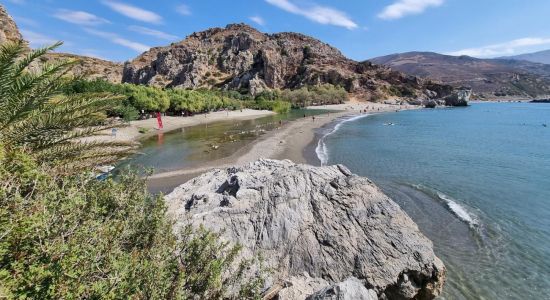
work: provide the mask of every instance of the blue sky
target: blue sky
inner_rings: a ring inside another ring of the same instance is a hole
[[[494,57],[550,49],[550,0],[343,0],[339,1],[317,0],[229,0],[223,1],[199,0],[0,0],[17,22],[25,38],[30,41],[33,47],[61,40],[66,43],[59,51],[98,57],[116,61],[124,61],[135,57],[149,47],[166,45],[184,38],[191,33],[213,27],[223,27],[228,24],[244,22],[254,26],[261,31],[271,33],[286,31],[294,31],[313,36],[338,48],[348,57],[358,60],[399,52],[414,51],[431,51],[458,55],[463,54],[481,57]]]

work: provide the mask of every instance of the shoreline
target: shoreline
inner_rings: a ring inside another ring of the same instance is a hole
[[[335,110],[339,111],[315,116],[315,120],[308,118],[291,121],[265,134],[228,157],[213,161],[200,167],[179,169],[178,170],[154,174],[148,178],[147,183],[150,192],[167,192],[193,178],[209,170],[234,166],[241,166],[262,158],[267,158],[283,160],[288,159],[296,163],[303,163],[315,165],[320,165],[315,154],[315,148],[319,137],[318,133],[319,129],[329,126],[339,119],[363,114],[359,112],[369,106],[367,114],[391,112],[402,110],[419,109],[419,106],[407,105],[397,105],[367,102],[349,102],[344,104],[309,107],[307,109],[322,109]]]
[[[156,117],[144,120],[131,121],[125,126],[118,128],[115,136],[113,136],[111,130],[102,131],[99,135],[82,139],[84,141],[90,142],[97,141],[135,142],[155,135],[160,132],[165,133],[179,129],[192,126],[221,121],[230,120],[246,120],[259,118],[275,114],[273,111],[262,110],[242,109],[244,110],[210,112],[205,114],[198,114],[191,116],[184,117],[176,116],[162,116],[163,129],[159,130]],[[140,133],[141,128],[145,130],[145,133]]]

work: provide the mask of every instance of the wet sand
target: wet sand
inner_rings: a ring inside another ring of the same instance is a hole
[[[334,110],[339,110],[340,112],[317,115],[314,119],[310,117],[289,122],[274,130],[267,133],[248,145],[242,148],[229,157],[214,161],[197,168],[190,168],[155,174],[148,178],[148,187],[151,192],[169,192],[177,186],[203,173],[215,168],[224,168],[237,165],[243,165],[262,158],[281,159],[289,159],[298,163],[320,164],[314,152],[315,146],[315,136],[318,129],[324,126],[329,126],[337,119],[361,114],[361,111],[369,107],[368,113],[374,113],[419,108],[415,106],[403,105],[393,105],[365,102],[356,102],[337,105],[317,106],[311,108]]]

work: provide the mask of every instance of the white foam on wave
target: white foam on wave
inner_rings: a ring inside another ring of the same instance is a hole
[[[477,218],[468,212],[466,208],[457,203],[455,199],[451,198],[451,197],[440,192],[436,192],[438,197],[445,202],[450,211],[454,214],[461,220],[467,223],[470,227],[475,228],[479,227],[479,222]]]
[[[449,211],[462,221],[468,224],[470,228],[477,230],[482,226],[478,218],[474,214],[470,213],[468,209],[462,205],[455,199],[437,190],[430,188],[424,186],[419,184],[410,184],[414,188],[430,195],[433,197],[437,196],[437,198],[445,204]]]
[[[329,156],[328,149],[325,142],[325,139],[339,130],[342,125],[348,122],[356,121],[357,120],[368,116],[371,114],[361,114],[363,115],[352,116],[354,117],[343,119],[342,121],[335,125],[333,129],[325,134],[319,139],[318,144],[315,150],[317,156],[320,161],[322,166],[325,166],[328,162]]]

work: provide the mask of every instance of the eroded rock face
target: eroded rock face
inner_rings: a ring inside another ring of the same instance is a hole
[[[223,231],[223,239],[243,245],[242,255],[247,258],[260,253],[266,260],[266,265],[276,271],[268,282],[274,284],[286,282],[280,294],[282,300],[285,295],[308,294],[307,296],[341,294],[358,293],[386,299],[432,299],[441,292],[445,278],[445,266],[434,254],[432,244],[419,230],[414,222],[390,199],[386,196],[368,179],[354,175],[344,166],[315,167],[295,164],[289,161],[261,160],[243,167],[212,171],[183,184],[166,197],[170,212],[180,226],[190,222],[196,226],[202,225],[214,231]],[[352,288],[359,281],[364,289]],[[316,299],[348,299],[344,298],[311,298]]]
[[[446,88],[437,88],[438,91],[425,93],[426,89],[440,86],[427,80],[422,80],[393,71],[388,68],[373,65],[369,62],[360,63],[346,58],[336,49],[318,40],[301,34],[293,33],[264,34],[249,26],[242,24],[233,24],[223,28],[216,28],[193,34],[184,40],[166,47],[159,47],[151,49],[125,65],[123,77],[124,82],[183,88],[214,87],[245,91],[255,94],[259,93],[267,88],[272,89],[297,88],[307,85],[328,83],[345,87],[349,92],[361,95],[370,100],[379,100],[396,95],[391,93],[405,93],[412,98],[445,97]]]
[[[0,44],[7,42],[16,42],[24,39],[23,38],[15,22],[12,17],[8,14],[7,10],[0,4]]]

